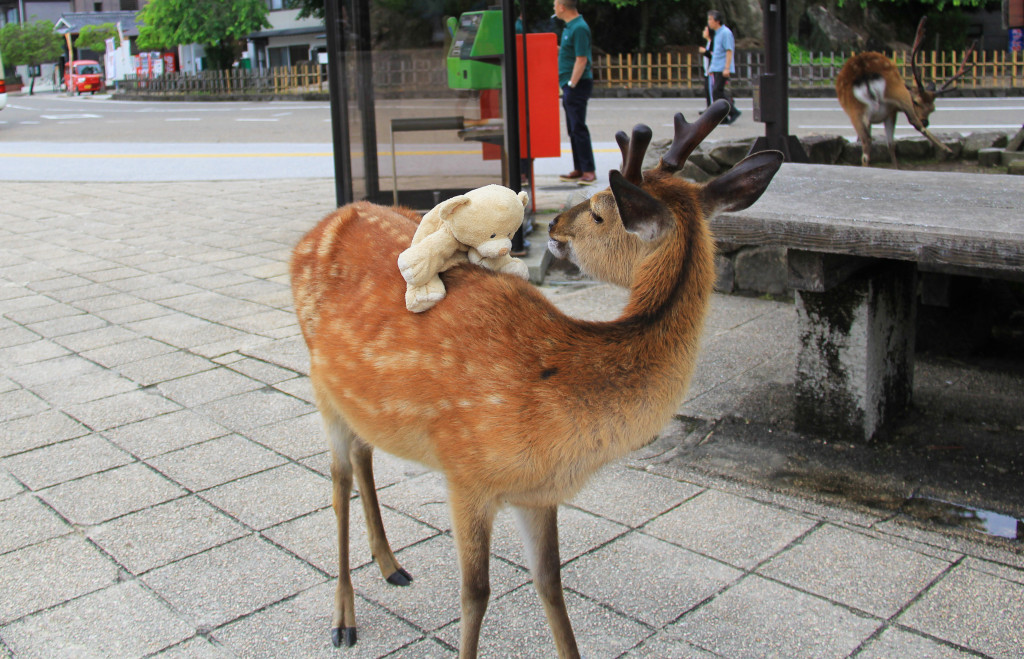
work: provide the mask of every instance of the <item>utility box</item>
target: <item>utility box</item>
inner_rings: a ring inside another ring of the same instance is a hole
[[[448,84],[451,89],[500,89],[502,85],[501,58],[504,48],[502,10],[485,10],[464,13],[457,19],[453,18],[449,19],[449,28],[453,30],[453,41],[447,57]]]

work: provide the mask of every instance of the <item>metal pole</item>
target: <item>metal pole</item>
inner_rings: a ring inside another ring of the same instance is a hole
[[[344,33],[339,8],[339,0],[325,0],[325,23],[327,42],[329,94],[330,98],[335,180],[336,202],[339,207],[354,201],[352,187],[352,171],[348,133],[347,83],[344,62]]]
[[[766,0],[763,23],[765,43],[765,72],[760,76],[757,103],[759,115],[754,118],[765,123],[765,137],[757,139],[751,151],[772,149],[781,151],[789,162],[807,162],[807,158],[798,139],[789,134],[788,113],[788,56],[786,14],[786,0]]]
[[[502,11],[504,34],[503,74],[504,136],[504,148],[510,187],[519,191],[521,182],[518,95],[517,57],[515,51],[515,9],[513,0],[502,0]]]
[[[380,189],[379,181],[378,148],[376,132],[375,97],[373,78],[372,48],[370,14],[370,0],[352,0],[352,15],[355,31],[356,85],[357,101],[360,112],[366,197],[374,202],[378,201]]]

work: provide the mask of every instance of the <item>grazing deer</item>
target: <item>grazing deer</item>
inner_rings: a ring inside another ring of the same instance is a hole
[[[836,78],[835,84],[839,103],[850,119],[855,129],[862,147],[862,166],[870,165],[871,139],[871,124],[883,123],[891,162],[897,167],[894,136],[897,113],[902,111],[914,127],[938,147],[950,154],[950,149],[934,136],[928,129],[930,115],[935,109],[935,98],[950,90],[952,84],[964,74],[967,61],[977,44],[972,44],[966,53],[957,73],[949,79],[937,90],[933,84],[923,85],[916,64],[916,59],[923,43],[926,17],[921,17],[910,57],[911,68],[916,85],[913,90],[907,86],[892,60],[878,52],[866,52],[855,55],[846,61]]]
[[[296,245],[291,265],[295,310],[310,353],[310,376],[330,447],[334,505],[338,527],[339,574],[332,625],[333,644],[356,642],[354,596],[349,570],[349,495],[355,474],[365,514],[372,554],[387,581],[407,586],[413,578],[400,566],[385,537],[370,464],[374,447],[445,473],[461,575],[461,657],[475,657],[489,593],[489,550],[493,518],[502,505],[512,506],[560,658],[579,656],[561,588],[556,506],[575,495],[597,469],[652,440],[680,405],[693,367],[715,275],[714,246],[707,221],[715,211],[744,209],[759,198],[782,163],[780,152],[755,153],[714,181],[700,186],[674,176],[694,149],[729,112],[728,102],[718,101],[692,125],[676,114],[674,143],[655,170],[639,171],[652,131],[637,125],[630,140],[621,131],[616,137],[623,152],[623,169],[610,174],[611,187],[559,215],[550,226],[550,248],[599,278],[632,287],[629,304],[617,321],[590,322],[567,317],[523,279],[463,264],[443,273],[447,296],[424,314],[409,313],[404,304],[406,284],[395,262],[411,240],[419,219],[410,212],[357,201],[327,216]]]

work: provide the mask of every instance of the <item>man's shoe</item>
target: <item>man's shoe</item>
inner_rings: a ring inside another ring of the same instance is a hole
[[[569,173],[558,176],[561,182],[576,182],[580,180],[584,175],[578,170],[574,170]]]
[[[741,116],[742,112],[735,108],[733,108],[733,112],[729,115],[729,123],[735,123],[738,119]]]
[[[581,176],[577,182],[580,185],[592,185],[597,181],[595,172],[588,172],[581,175]]]

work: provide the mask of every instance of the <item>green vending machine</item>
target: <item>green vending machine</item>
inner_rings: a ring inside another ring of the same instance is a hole
[[[502,10],[486,10],[464,13],[458,18],[449,18],[448,25],[454,36],[447,58],[448,85],[453,89],[500,89],[502,85],[501,57],[504,52],[502,14]]]

